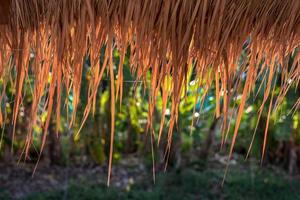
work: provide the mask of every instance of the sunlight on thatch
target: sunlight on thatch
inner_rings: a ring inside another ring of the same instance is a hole
[[[90,57],[92,77],[89,83],[88,103],[86,107],[82,124],[86,120],[89,113],[94,110],[96,93],[106,69],[110,77],[111,99],[111,153],[113,148],[115,104],[115,100],[122,100],[123,74],[123,64],[126,52],[130,54],[130,64],[132,73],[136,75],[137,80],[146,82],[147,74],[151,73],[151,84],[149,102],[148,131],[152,132],[152,116],[156,99],[161,91],[164,102],[162,111],[166,111],[166,101],[172,101],[171,118],[169,124],[167,152],[171,145],[172,132],[178,118],[178,107],[186,87],[188,73],[192,70],[196,75],[198,87],[209,88],[214,84],[216,88],[216,117],[223,117],[224,134],[228,123],[228,111],[234,93],[241,84],[243,85],[242,97],[239,106],[235,128],[230,151],[231,156],[239,127],[246,100],[256,84],[257,77],[264,77],[267,85],[261,107],[262,111],[266,102],[270,101],[269,115],[277,106],[292,84],[299,85],[300,75],[300,54],[294,49],[300,45],[300,0],[282,1],[278,0],[165,0],[33,0],[3,0],[0,6],[0,48],[0,76],[4,84],[13,79],[15,86],[15,93],[13,122],[16,122],[22,100],[22,88],[28,74],[34,74],[33,101],[30,114],[32,123],[26,141],[26,154],[32,142],[31,130],[35,123],[39,103],[45,95],[45,91],[49,89],[44,108],[48,113],[44,128],[44,145],[51,114],[55,114],[58,123],[60,119],[60,108],[63,103],[62,90],[74,93],[74,109],[70,123],[71,127],[76,115],[76,108],[80,100],[79,98],[83,65],[86,56]],[[277,71],[282,71],[282,87],[278,97],[274,98],[273,83]],[[112,53],[115,48],[120,52],[120,60],[116,77]],[[243,50],[249,52],[247,62],[237,64]],[[291,54],[294,58],[292,68],[287,67]],[[100,61],[100,50],[105,48],[104,59]],[[161,131],[165,120],[162,116]],[[112,154],[109,161],[111,170]],[[0,101],[3,101],[4,89]],[[247,76],[243,83],[242,76]],[[294,110],[300,106],[298,102]],[[11,75],[15,70],[16,76]]]

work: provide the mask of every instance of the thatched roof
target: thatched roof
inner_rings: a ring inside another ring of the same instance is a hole
[[[13,122],[16,122],[21,101],[23,82],[28,72],[34,74],[34,96],[31,113],[32,125],[36,120],[37,106],[43,95],[46,88],[50,90],[46,108],[51,115],[52,109],[56,109],[57,122],[60,117],[61,93],[63,87],[74,92],[74,108],[78,105],[83,61],[86,55],[90,55],[91,63],[92,79],[89,83],[89,91],[88,102],[83,122],[95,105],[96,92],[106,68],[109,72],[111,81],[112,103],[112,139],[114,130],[114,111],[115,97],[122,98],[122,84],[123,80],[122,67],[125,54],[129,45],[130,51],[130,64],[132,72],[136,74],[138,80],[146,80],[146,72],[151,71],[151,90],[149,112],[149,127],[151,128],[153,111],[156,98],[161,89],[165,101],[170,98],[172,102],[171,117],[168,136],[170,143],[173,127],[176,123],[181,95],[185,88],[187,74],[194,64],[200,87],[208,88],[216,81],[216,95],[217,99],[216,116],[222,115],[226,125],[229,104],[233,98],[232,93],[236,88],[236,80],[241,79],[241,73],[245,73],[246,77],[233,138],[231,153],[233,149],[246,99],[256,83],[258,76],[266,76],[267,85],[262,107],[269,98],[273,99],[271,83],[277,70],[282,70],[282,90],[279,96],[284,96],[291,83],[299,84],[300,77],[299,54],[295,56],[294,63],[291,68],[286,67],[290,54],[295,54],[294,50],[300,43],[300,0],[283,1],[279,0],[167,0],[22,0],[2,0],[0,7],[0,76],[4,79],[14,67],[18,73],[15,82],[16,93],[15,97]],[[115,75],[113,69],[112,51],[115,47],[119,50],[121,57],[118,74],[115,87]],[[249,55],[246,61],[239,67],[236,63],[246,45]],[[106,45],[104,62],[100,64],[100,49]],[[282,98],[278,97],[276,103],[270,104],[273,109],[279,104]],[[52,75],[51,83],[46,82],[50,71]],[[45,134],[50,120],[49,114],[45,126]],[[223,106],[218,104],[223,93]],[[31,145],[30,132],[26,145]],[[166,80],[171,76],[171,88]],[[56,100],[57,109],[52,107]],[[263,73],[266,69],[269,73]]]

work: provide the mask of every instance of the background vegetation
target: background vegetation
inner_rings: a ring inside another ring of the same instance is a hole
[[[28,114],[32,101],[32,90],[33,80],[29,75],[26,79],[25,91],[20,116],[17,123],[15,140],[12,136],[12,114],[14,89],[10,84],[3,93],[7,101],[1,105],[1,109],[6,112],[6,120],[1,132],[0,148],[1,166],[3,173],[7,172],[6,168],[15,168],[15,172],[10,171],[6,179],[2,176],[0,199],[18,198],[33,199],[188,199],[295,199],[300,198],[299,187],[300,183],[296,176],[300,168],[300,113],[291,111],[300,94],[300,90],[293,85],[282,104],[271,116],[269,124],[267,151],[262,167],[260,167],[262,145],[267,119],[267,104],[259,122],[249,159],[244,161],[258,121],[258,115],[266,84],[262,78],[247,106],[243,115],[233,158],[230,162],[230,171],[223,188],[221,186],[226,165],[228,152],[233,130],[229,130],[225,145],[221,149],[221,140],[222,118],[216,119],[215,114],[216,99],[214,89],[209,90],[205,98],[197,98],[203,96],[205,92],[204,88],[197,89],[197,79],[192,71],[188,77],[187,94],[182,99],[179,110],[179,119],[173,134],[173,142],[168,161],[167,174],[162,174],[166,166],[166,159],[165,152],[167,128],[163,129],[163,137],[160,145],[151,145],[151,134],[146,130],[148,113],[148,92],[141,82],[134,82],[134,75],[130,74],[128,55],[125,60],[124,73],[124,92],[122,104],[117,101],[114,155],[113,187],[108,189],[104,185],[109,152],[110,134],[110,91],[109,76],[105,77],[100,86],[94,114],[89,116],[81,132],[77,134],[84,112],[90,75],[90,66],[89,57],[86,58],[82,77],[81,100],[77,113],[74,129],[70,129],[67,122],[73,111],[72,102],[72,93],[61,111],[61,123],[57,125],[60,133],[56,134],[56,122],[54,117],[49,127],[46,145],[36,173],[38,177],[48,175],[39,171],[47,169],[68,170],[76,169],[76,173],[68,172],[69,176],[65,177],[68,181],[64,188],[44,189],[42,194],[37,194],[40,189],[29,191],[19,191],[18,195],[12,193],[13,188],[26,183],[6,184],[13,179],[23,179],[28,178],[31,183],[40,179],[30,178],[34,165],[37,161],[41,145],[42,127],[48,113],[40,112],[38,119],[40,125],[35,126],[33,132],[34,143],[31,148],[29,158],[25,161],[23,155],[25,139],[30,121]],[[160,128],[160,122],[162,115],[162,97],[159,95],[153,119],[155,140],[157,139]],[[96,173],[100,174],[100,183],[91,183],[92,176],[86,180],[77,181],[78,174],[86,175],[84,168],[90,169],[102,169]],[[119,53],[114,50],[114,60],[116,73],[119,60]],[[232,115],[231,124],[235,124],[236,106],[232,105]],[[242,91],[235,93],[235,105],[239,104]],[[170,105],[167,105],[165,127],[168,127],[168,118],[170,114]],[[26,165],[30,172],[23,176],[19,169]],[[280,91],[276,89],[281,86],[280,77],[275,83],[275,95]],[[152,165],[157,173],[156,182],[153,186]],[[118,170],[132,171],[131,175],[119,173]],[[123,184],[119,178],[127,180]],[[152,160],[154,154],[154,166]]]

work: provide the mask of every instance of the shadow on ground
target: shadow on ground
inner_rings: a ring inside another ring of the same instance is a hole
[[[294,177],[290,177],[281,171],[279,172],[274,168],[262,168],[245,165],[237,165],[231,167],[223,187],[221,185],[223,178],[225,166],[219,164],[213,163],[204,166],[200,163],[193,163],[183,168],[175,170],[170,170],[166,173],[158,173],[156,177],[156,182],[154,185],[150,169],[140,164],[115,166],[113,173],[113,186],[107,188],[105,184],[106,178],[106,172],[104,168],[93,166],[89,166],[69,168],[57,167],[45,168],[37,172],[34,178],[31,178],[31,174],[30,167],[13,167],[9,169],[1,169],[0,199],[48,200],[65,199],[79,200],[102,199],[125,199],[148,200],[162,199],[166,200],[203,199],[292,199],[300,199],[300,178]]]

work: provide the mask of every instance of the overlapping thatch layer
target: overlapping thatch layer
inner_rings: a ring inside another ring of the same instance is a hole
[[[223,97],[223,105],[217,104],[216,114],[218,118],[222,114],[225,125],[227,121],[228,106],[233,97],[232,92],[236,87],[236,80],[240,80],[243,72],[246,76],[242,98],[239,108],[232,146],[236,138],[242,114],[247,97],[253,88],[259,75],[265,75],[267,83],[263,106],[269,97],[274,103],[272,109],[281,101],[280,97],[273,99],[271,83],[277,70],[282,70],[282,97],[291,84],[298,84],[300,79],[300,54],[296,55],[292,67],[287,67],[289,56],[300,43],[300,0],[283,1],[279,0],[135,0],[10,0],[2,0],[0,7],[3,12],[0,15],[0,75],[5,84],[11,71],[16,69],[14,113],[13,121],[16,122],[22,98],[22,91],[24,80],[28,73],[34,74],[34,95],[31,112],[31,129],[35,122],[39,103],[46,89],[50,89],[45,107],[49,114],[45,123],[45,138],[51,112],[55,109],[57,121],[60,117],[61,94],[64,87],[69,91],[73,90],[75,109],[79,101],[80,86],[83,64],[86,55],[90,55],[92,78],[89,83],[89,93],[85,116],[94,108],[97,89],[105,70],[109,71],[111,83],[112,101],[112,139],[114,128],[114,111],[115,97],[122,98],[122,84],[123,80],[122,67],[128,45],[130,49],[130,64],[132,72],[136,74],[138,80],[145,80],[147,72],[151,71],[151,91],[149,111],[149,127],[151,128],[152,115],[156,98],[161,90],[164,101],[163,107],[165,111],[167,98],[171,100],[172,104],[168,137],[170,146],[172,130],[177,119],[179,102],[186,85],[186,75],[194,63],[200,87],[209,88],[215,81],[217,101]],[[112,51],[115,47],[119,50],[121,59],[116,81],[113,67],[113,58]],[[240,66],[236,65],[244,46],[249,53],[247,60]],[[100,49],[106,44],[104,60],[100,64]],[[27,150],[31,143],[31,133],[29,133],[26,141]],[[48,84],[48,74],[52,72],[52,79]],[[163,116],[161,125],[165,122]],[[54,109],[53,104],[57,105]]]

